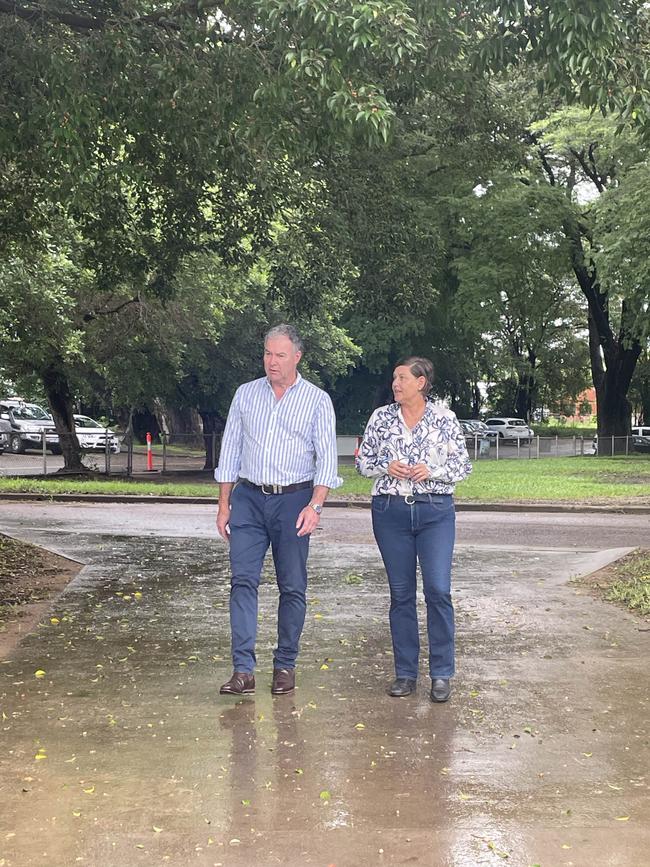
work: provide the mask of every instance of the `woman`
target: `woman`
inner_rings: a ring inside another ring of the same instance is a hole
[[[428,400],[433,378],[433,364],[426,358],[408,357],[394,369],[392,388],[396,402],[376,409],[368,422],[356,461],[357,469],[362,475],[375,478],[372,493],[373,531],[385,565],[390,588],[390,621],[395,667],[395,679],[388,691],[391,696],[406,696],[414,692],[418,673],[419,641],[416,602],[416,564],[420,562],[426,603],[432,702],[446,702],[451,694],[450,678],[454,675],[454,613],[451,597],[451,569],[455,532],[455,514],[452,495],[456,483],[468,476],[472,469],[466,448],[464,434],[454,413]]]

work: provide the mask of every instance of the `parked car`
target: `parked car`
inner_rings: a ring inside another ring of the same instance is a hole
[[[631,429],[631,445],[629,451],[634,451],[643,452],[650,451],[650,426],[633,426]],[[592,441],[592,454],[598,455],[598,434],[595,434]]]
[[[95,420],[87,416],[76,414],[74,416],[76,434],[82,449],[87,450],[96,450],[105,451],[107,438],[110,451],[115,454],[119,453],[121,449],[120,440],[112,430],[108,429]]]
[[[633,447],[635,451],[650,451],[650,426],[646,425],[647,426],[634,426],[631,428]]]
[[[8,419],[0,417],[0,455],[9,447],[9,439],[11,431],[11,425]]]
[[[496,437],[497,435],[494,431],[490,430],[484,422],[480,420],[476,419],[459,419],[459,421],[472,426],[479,434],[492,438]]]
[[[490,440],[484,431],[480,430],[472,421],[459,419],[459,423],[465,435],[467,447],[470,452],[478,447],[478,452],[479,456],[489,456],[490,448]]]
[[[535,435],[533,430],[529,427],[524,419],[508,417],[494,417],[486,419],[485,425],[500,438],[498,439],[509,440],[520,440],[528,443]]]
[[[466,437],[470,436],[472,437],[478,433],[477,429],[469,422],[465,420],[458,419],[460,425]]]
[[[42,434],[46,434],[46,447],[54,454],[60,454],[61,450],[53,419],[49,413],[38,405],[26,402],[19,398],[7,398],[0,400],[0,420],[8,423],[9,427],[7,433],[10,451],[15,454],[21,454],[28,449],[42,450]]]

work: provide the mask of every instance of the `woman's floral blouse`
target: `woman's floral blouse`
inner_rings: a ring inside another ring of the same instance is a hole
[[[388,494],[404,496],[416,493],[453,494],[456,483],[467,477],[472,470],[462,429],[453,412],[428,400],[423,417],[411,431],[405,423],[399,403],[394,403],[381,407],[374,411],[367,425],[356,459],[356,467],[361,476],[376,477],[371,495]],[[431,470],[429,479],[415,484],[409,480],[399,480],[387,474],[387,467],[394,459],[412,465],[424,463]]]

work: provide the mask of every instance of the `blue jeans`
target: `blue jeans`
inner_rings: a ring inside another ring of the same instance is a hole
[[[231,590],[230,599],[230,614],[233,666],[235,671],[252,673],[256,662],[255,647],[257,630],[258,590],[264,558],[271,545],[280,597],[278,608],[278,642],[274,654],[274,668],[295,669],[306,609],[307,561],[309,546],[309,536],[298,537],[295,525],[299,514],[310,501],[313,489],[309,488],[286,494],[268,495],[241,483],[236,485],[231,494],[230,535]]]
[[[451,568],[455,534],[455,513],[452,495],[418,495],[418,501],[411,505],[407,504],[404,497],[381,495],[372,497],[372,514],[373,530],[387,573],[390,589],[390,624],[393,646],[396,677],[418,678],[419,636],[416,603],[416,567],[419,560],[422,575],[424,595],[426,602],[430,676],[448,678],[454,674],[454,611],[451,599]]]

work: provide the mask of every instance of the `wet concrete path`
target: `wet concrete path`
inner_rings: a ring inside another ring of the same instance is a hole
[[[457,867],[484,864],[542,865],[646,865],[650,848],[649,745],[648,734],[650,634],[641,620],[584,594],[569,578],[594,569],[620,552],[622,547],[564,533],[561,514],[540,538],[522,528],[500,548],[493,535],[471,530],[476,516],[460,516],[454,594],[458,623],[458,673],[451,703],[434,707],[428,700],[425,660],[417,697],[395,701],[383,692],[392,675],[385,578],[369,533],[369,514],[327,516],[312,549],[309,605],[295,696],[271,697],[269,690],[277,595],[270,570],[260,591],[257,695],[243,700],[218,697],[218,685],[230,674],[225,547],[212,537],[211,511],[173,509],[126,522],[120,506],[76,513],[73,506],[13,505],[0,508],[0,528],[89,564],[52,607],[49,617],[0,667],[0,863],[4,865],[258,865],[352,865],[412,864]],[[644,531],[633,522],[621,536],[629,544]]]

